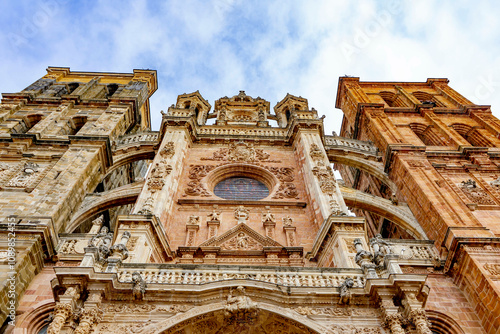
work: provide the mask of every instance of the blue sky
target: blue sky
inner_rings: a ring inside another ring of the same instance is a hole
[[[398,0],[376,1],[248,1],[226,0],[204,1],[79,1],[61,0],[27,1],[0,1],[0,92],[20,91],[45,73],[46,66],[64,66],[76,71],[97,71],[130,72],[135,68],[154,69],[158,71],[159,89],[151,99],[153,128],[158,128],[161,117],[160,111],[175,103],[177,95],[198,90],[213,105],[216,99],[237,94],[239,90],[268,99],[272,107],[288,93],[308,98],[310,106],[327,116],[325,123],[326,132],[339,131],[342,113],[334,107],[338,77],[345,75],[359,76],[363,81],[424,81],[429,77],[449,77],[451,86],[477,104],[491,104],[495,116],[500,117],[500,4],[495,1],[406,1]]]

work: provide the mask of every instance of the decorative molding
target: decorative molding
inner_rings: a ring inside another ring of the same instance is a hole
[[[266,162],[279,163],[282,161],[276,160],[270,160],[270,154],[266,153],[263,149],[256,149],[253,144],[244,142],[243,140],[238,142],[234,142],[229,144],[227,148],[222,148],[218,150],[213,153],[212,157],[206,158],[201,158],[201,160],[223,161],[251,163],[260,161],[261,162]]]

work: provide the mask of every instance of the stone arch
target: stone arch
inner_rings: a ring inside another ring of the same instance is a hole
[[[70,233],[76,229],[82,222],[101,212],[117,206],[125,205],[135,203],[144,185],[144,181],[140,181],[117,188],[107,192],[88,194],[82,203],[79,209],[75,214],[70,222],[65,229],[65,233]]]
[[[34,305],[24,312],[16,320],[16,329],[20,330],[26,334],[38,334],[41,329],[49,323],[46,321],[49,317],[49,316],[53,311],[56,303],[52,300],[46,300],[41,302]]]
[[[434,333],[451,334],[463,334],[465,333],[455,320],[449,316],[440,312],[432,310],[426,310],[426,313],[431,324],[430,328]]]
[[[382,163],[371,160],[365,156],[361,156],[356,152],[349,153],[351,152],[342,151],[340,154],[334,150],[327,150],[327,155],[330,162],[333,163],[341,164],[357,168],[373,176],[389,187],[394,194],[397,190],[397,186],[389,177],[384,171],[383,168]]]
[[[355,189],[341,186],[340,188],[346,205],[352,207],[369,211],[388,219],[406,231],[416,239],[428,239],[424,231],[412,213],[407,205],[400,204],[398,205],[393,204],[390,200],[369,194],[363,192]]]
[[[329,332],[325,327],[289,309],[266,303],[259,302],[257,308],[261,316],[257,316],[254,322],[250,321],[246,323],[242,322],[238,322],[231,318],[224,315],[226,302],[220,302],[194,308],[184,313],[180,313],[166,320],[146,327],[139,334],[166,334],[185,333],[184,328],[195,328],[194,332],[202,334],[207,333],[214,334],[218,333],[241,332],[241,334],[248,333],[263,333],[262,328],[270,329],[266,333],[275,333],[274,327],[288,328],[290,330],[282,332],[313,334],[325,333]],[[211,328],[205,332],[204,328]],[[234,329],[229,331],[226,329]]]

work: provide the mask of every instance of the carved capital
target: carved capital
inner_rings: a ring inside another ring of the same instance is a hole
[[[65,323],[68,318],[69,318],[73,311],[72,307],[69,303],[65,303],[57,302],[54,311],[54,316],[52,321],[47,330],[47,334],[59,334],[61,329]]]

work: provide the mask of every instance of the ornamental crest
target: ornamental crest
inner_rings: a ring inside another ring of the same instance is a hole
[[[234,142],[229,144],[228,148],[222,148],[213,153],[212,157],[206,158],[202,158],[201,160],[225,161],[236,162],[243,162],[248,163],[259,162],[281,162],[278,160],[270,160],[270,154],[263,151],[265,150],[255,148],[253,144],[244,142],[243,140],[238,142]]]
[[[471,202],[481,205],[496,205],[496,203],[488,194],[485,190],[477,186],[476,181],[472,180],[473,179],[469,179],[461,182],[458,186]]]

